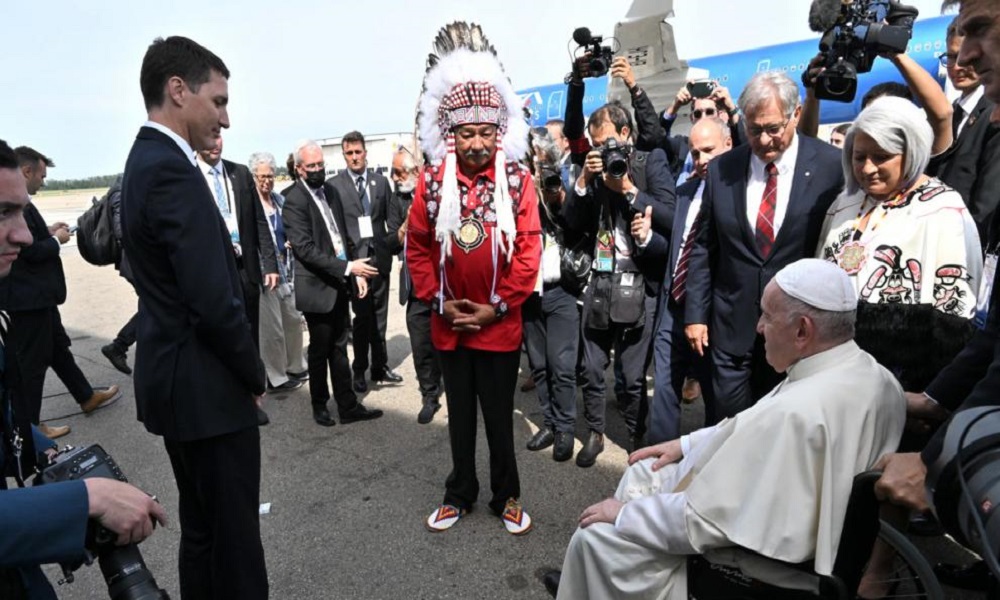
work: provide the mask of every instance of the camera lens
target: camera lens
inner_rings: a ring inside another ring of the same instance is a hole
[[[552,173],[550,174],[543,175],[542,184],[543,189],[548,192],[558,192],[562,187],[562,179],[558,173]]]

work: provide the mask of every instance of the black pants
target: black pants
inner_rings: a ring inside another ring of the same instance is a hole
[[[389,288],[388,276],[379,275],[368,281],[369,289],[365,298],[351,300],[355,316],[353,323],[353,338],[354,354],[353,371],[359,379],[363,379],[365,371],[371,366],[372,379],[380,378],[384,374],[388,363],[386,340]],[[369,364],[369,348],[372,356]]]
[[[330,313],[304,313],[310,337],[307,355],[311,401],[314,407],[325,407],[331,396],[327,385],[328,375],[332,383],[334,397],[341,415],[357,406],[357,398],[353,390],[350,366],[347,350],[347,327],[350,321],[349,302],[346,295],[338,294],[337,302]]]
[[[584,348],[585,378],[583,389],[585,416],[589,429],[602,434],[605,428],[606,389],[605,372],[610,362],[610,352],[614,348],[616,360],[621,364],[624,382],[623,394],[619,401],[625,423],[629,433],[633,435],[642,435],[646,426],[640,422],[640,414],[646,414],[647,394],[645,376],[651,357],[651,347],[657,304],[657,297],[646,295],[643,324],[637,328],[612,323],[606,331],[585,327],[587,316],[583,315],[582,342]]]
[[[47,368],[51,367],[76,401],[81,404],[87,401],[95,392],[76,363],[70,350],[71,342],[61,322],[61,317],[57,306],[38,310],[11,312],[10,334],[20,366],[25,406],[27,406],[32,423],[39,423],[41,405]]]
[[[576,303],[576,298],[557,285],[544,290],[541,297],[534,294],[523,304],[522,313],[524,321],[524,339],[536,391],[543,414],[545,426],[552,431],[574,433],[576,410],[576,367],[579,338],[579,313]]]
[[[136,342],[136,326],[138,313],[135,313],[121,329],[113,341],[116,347],[124,353]]]
[[[422,398],[426,400],[437,400],[441,393],[442,377],[440,364],[438,356],[433,347],[430,332],[431,324],[431,309],[429,305],[412,298],[407,303],[406,322],[411,344],[412,356]]]
[[[669,297],[669,289],[664,287],[660,310],[653,344],[655,369],[653,398],[649,408],[649,424],[647,442],[653,444],[680,438],[681,400],[683,383],[686,376],[691,375],[700,383],[704,400],[706,425],[716,423],[720,420],[711,413],[715,408],[709,359],[710,355],[700,356],[691,348],[684,333],[684,308]]]
[[[460,347],[452,351],[439,351],[444,380],[448,410],[448,423],[453,469],[447,478],[444,502],[468,510],[478,499],[479,484],[476,473],[477,398],[482,410],[490,456],[490,478],[492,497],[488,506],[497,514],[501,514],[508,498],[520,498],[520,487],[513,440],[513,400],[519,365],[520,351],[492,352]]]
[[[179,562],[181,600],[220,599],[268,599],[268,581],[259,527],[260,445],[259,428],[255,426],[236,432],[202,440],[183,442],[164,440],[179,491],[179,515],[181,530]]]
[[[715,422],[734,415],[753,405],[784,379],[784,375],[776,372],[766,361],[763,336],[757,335],[752,350],[741,356],[734,356],[722,350],[717,346],[710,346],[714,397],[714,408],[711,412]]]

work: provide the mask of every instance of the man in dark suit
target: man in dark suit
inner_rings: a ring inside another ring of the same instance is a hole
[[[1000,185],[1000,124],[992,123],[990,117],[997,104],[986,96],[979,76],[971,66],[960,65],[957,59],[964,37],[957,32],[957,18],[949,26],[947,32],[947,53],[941,57],[946,60],[948,76],[953,85],[962,95],[953,104],[953,136],[955,140],[947,151],[931,160],[926,172],[937,177],[960,192],[978,228],[981,243],[985,249],[989,235],[988,226],[1000,200],[997,191]]]
[[[40,567],[44,563],[83,560],[85,534],[89,517],[122,536],[125,541],[139,542],[152,533],[155,522],[165,523],[165,510],[147,494],[131,485],[107,478],[94,478],[8,490],[5,478],[0,478],[0,597],[39,600],[53,600],[56,596]],[[42,439],[34,437],[18,386],[19,360],[8,336],[8,315],[0,312],[0,384],[5,400],[0,413],[0,462],[15,472],[32,473],[35,466],[35,454],[43,452]],[[33,244],[33,236],[22,217],[30,202],[26,181],[14,152],[5,141],[0,140],[0,208],[5,216],[0,221],[0,280],[7,278],[19,255]],[[23,446],[15,449],[11,443],[16,437],[23,441]]]
[[[594,264],[584,300],[581,322],[585,375],[583,389],[585,416],[590,432],[576,460],[578,467],[591,467],[604,448],[605,408],[605,371],[610,361],[610,351],[615,348],[615,359],[622,365],[625,401],[623,411],[626,425],[635,445],[644,432],[642,416],[645,412],[646,394],[645,372],[648,366],[659,290],[665,270],[666,246],[643,248],[650,242],[636,242],[630,232],[634,215],[650,211],[654,230],[670,231],[675,201],[673,178],[668,167],[665,153],[660,148],[648,153],[629,151],[628,172],[619,178],[612,175],[610,164],[605,166],[600,149],[588,153],[583,170],[563,208],[563,215],[571,229],[594,240]],[[632,131],[631,118],[619,104],[608,104],[594,112],[587,126],[595,148],[607,147],[612,140],[620,147],[626,147]],[[615,316],[620,298],[612,298],[614,285],[628,286],[643,280],[641,304],[633,322],[626,322],[624,316]]]
[[[405,258],[405,240],[409,219],[409,213],[418,179],[418,169],[410,152],[401,146],[393,158],[391,176],[397,188],[389,205],[387,224],[387,245],[390,252],[398,256],[401,262],[399,277],[399,303],[406,307],[406,320],[413,360],[422,399],[422,407],[418,415],[418,424],[428,424],[441,406],[439,400],[442,393],[442,375],[438,356],[434,350],[431,337],[431,306],[417,299],[413,290],[413,285]]]
[[[67,289],[60,253],[61,246],[71,239],[67,224],[60,222],[48,226],[33,203],[28,203],[23,212],[34,242],[22,251],[20,260],[12,268],[9,276],[0,281],[0,309],[9,311],[11,319],[11,342],[20,357],[24,396],[32,423],[39,423],[46,370],[51,367],[86,414],[92,412],[118,394],[118,386],[94,389],[76,363],[70,349],[71,341],[62,324],[58,306],[66,301]],[[33,149],[24,146],[14,149],[29,194],[34,195],[43,187],[48,167],[55,165],[50,159]],[[42,425],[38,427],[47,437],[56,438],[69,433],[70,427]]]
[[[749,143],[730,151],[709,166],[703,197],[704,226],[700,229],[692,249],[686,286],[685,335],[698,355],[711,352],[715,406],[711,413],[715,420],[731,416],[752,405],[782,379],[765,360],[763,339],[756,331],[763,289],[776,273],[787,264],[814,255],[825,212],[844,185],[839,150],[823,142],[797,135],[796,126],[801,110],[798,87],[788,76],[774,71],[755,74],[741,94],[739,102]]]
[[[386,220],[392,193],[389,182],[380,174],[368,171],[364,136],[359,132],[353,131],[343,136],[341,144],[347,168],[327,182],[337,191],[343,205],[347,237],[354,248],[354,257],[371,259],[371,263],[379,272],[369,280],[369,291],[367,296],[353,299],[352,306],[355,316],[353,327],[354,361],[352,366],[354,375],[354,388],[357,393],[367,392],[365,373],[371,366],[371,379],[373,383],[381,382],[400,383],[403,378],[389,368],[386,343],[389,285],[392,257],[387,244]]]
[[[220,135],[215,146],[198,152],[199,158],[198,163],[230,234],[243,294],[244,306],[253,334],[254,343],[259,344],[259,304],[261,287],[266,286],[270,291],[276,287],[278,280],[277,265],[273,244],[269,243],[261,244],[261,240],[270,241],[270,231],[257,195],[252,176],[246,166],[222,159],[223,139]],[[266,413],[258,406],[257,413],[259,425],[266,425],[269,421]]]
[[[327,383],[329,373],[342,424],[382,417],[382,411],[369,409],[359,402],[353,388],[347,352],[347,328],[350,322],[350,300],[356,285],[358,296],[363,298],[369,291],[367,282],[378,275],[377,269],[370,264],[367,257],[352,260],[355,249],[349,237],[340,196],[331,184],[325,182],[325,165],[322,149],[314,142],[305,142],[295,151],[295,167],[300,177],[285,194],[285,203],[282,220],[296,260],[295,275],[296,308],[304,314],[310,335],[307,357],[308,362],[310,394],[315,422],[322,426],[332,426],[336,423],[327,410],[330,393]]]
[[[714,407],[709,358],[697,355],[691,348],[684,333],[684,307],[691,249],[695,238],[703,222],[700,212],[709,162],[731,149],[732,141],[728,125],[719,119],[702,119],[695,123],[689,134],[690,151],[694,162],[693,176],[677,188],[677,201],[672,230],[667,238],[670,249],[660,294],[653,348],[655,370],[653,398],[649,408],[649,425],[647,442],[652,445],[680,437],[680,399],[685,378],[689,373],[700,383],[706,410],[706,422],[715,422],[710,413]]]
[[[259,524],[260,437],[256,410],[263,398],[266,378],[244,306],[244,298],[230,231],[197,164],[195,152],[214,148],[223,128],[228,128],[228,68],[215,54],[187,38],[177,36],[153,41],[143,60],[140,83],[149,119],[139,131],[126,163],[121,212],[123,243],[140,303],[134,379],[138,418],[152,434],[163,436],[178,487],[181,530],[179,573],[182,598],[268,598],[268,582]]]

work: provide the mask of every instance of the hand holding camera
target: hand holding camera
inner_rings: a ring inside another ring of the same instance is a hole
[[[611,76],[622,80],[626,87],[630,90],[636,86],[636,79],[631,67],[626,57],[620,56],[612,60],[610,72]]]

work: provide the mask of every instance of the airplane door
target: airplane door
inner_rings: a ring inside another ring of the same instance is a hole
[[[564,96],[565,92],[562,90],[551,93],[548,99],[546,111],[546,120],[559,119],[563,118]]]

